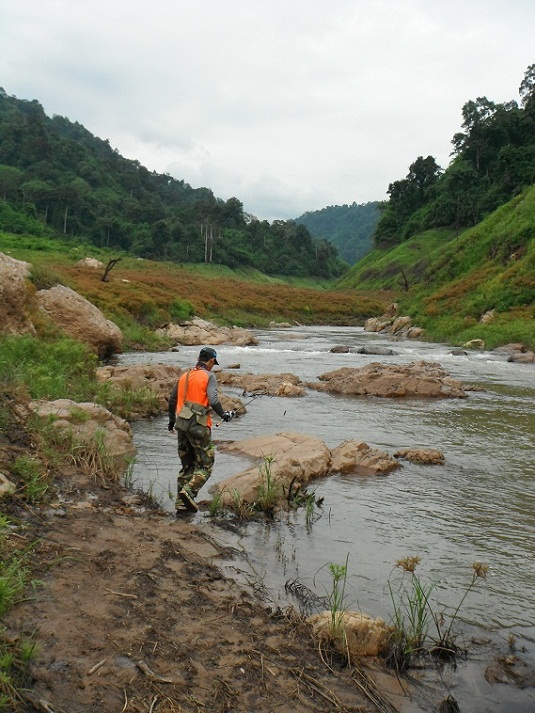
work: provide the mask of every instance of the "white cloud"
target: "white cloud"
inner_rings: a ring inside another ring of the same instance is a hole
[[[160,172],[167,172],[196,186],[206,185],[220,198],[239,197],[247,211],[267,219],[291,217],[332,204],[360,202],[384,198],[389,183],[405,176],[416,156],[432,154],[443,167],[448,164],[452,135],[460,129],[462,104],[484,95],[498,102],[515,98],[526,67],[534,62],[532,32],[535,8],[530,0],[482,0],[430,3],[423,0],[267,0],[262,4],[244,0],[97,0],[87,4],[84,0],[3,0],[0,16],[0,83],[9,94],[40,101],[48,114],[58,113],[81,123],[130,158]]]

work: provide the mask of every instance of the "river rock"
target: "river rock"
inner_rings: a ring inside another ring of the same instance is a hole
[[[509,343],[498,347],[493,350],[496,353],[504,353],[508,355],[514,354],[515,352],[524,353],[528,350],[525,344],[521,343]]]
[[[247,456],[256,460],[255,465],[226,479],[211,488],[211,492],[219,491],[227,504],[232,501],[233,492],[238,491],[241,498],[247,502],[254,502],[258,496],[258,489],[262,484],[262,469],[268,459],[272,459],[269,466],[273,482],[279,489],[279,497],[284,497],[284,490],[287,491],[293,480],[296,487],[326,474],[331,460],[331,454],[326,444],[314,437],[292,432],[283,432],[273,435],[265,435],[221,445],[219,451]]]
[[[509,362],[524,364],[531,364],[535,363],[535,352],[531,351],[524,352],[515,352],[510,355],[507,360]]]
[[[358,349],[357,352],[358,354],[373,355],[395,355],[396,353],[395,351],[387,347],[377,346],[366,346]]]
[[[395,318],[388,330],[389,333],[395,335],[400,335],[403,331],[407,332],[412,323],[412,318],[409,316],[401,316],[396,318]]]
[[[390,334],[399,337],[418,339],[422,337],[424,333],[423,329],[412,324],[412,318],[409,316],[397,316],[398,306],[396,303],[392,303],[383,316],[377,318],[375,317],[367,319],[364,325],[364,330],[372,332]]]
[[[364,331],[373,332],[379,333],[387,329],[391,324],[391,320],[389,319],[379,318],[373,317],[366,320],[364,326]]]
[[[34,334],[35,331],[28,312],[29,293],[26,285],[26,279],[30,275],[31,264],[15,259],[0,252],[0,334],[6,335],[27,334]]]
[[[346,353],[355,352],[353,351],[355,350],[348,346],[344,345],[338,345],[331,347],[329,350],[330,353]]]
[[[32,401],[29,406],[39,419],[49,422],[53,428],[65,432],[67,439],[66,447],[70,449],[74,458],[80,463],[94,463],[97,468],[99,457],[106,468],[106,474],[97,470],[96,475],[118,479],[136,452],[131,428],[126,421],[113,414],[103,407],[91,402],[78,403],[66,398],[53,401]],[[101,453],[96,446],[101,440],[102,444]]]
[[[340,654],[347,656],[353,661],[357,661],[360,656],[378,656],[387,649],[392,629],[386,625],[383,619],[378,618],[374,619],[360,612],[346,611],[340,612],[333,632],[333,614],[329,611],[324,611],[309,617],[305,620],[311,625],[314,638],[321,644],[332,644]]]
[[[402,365],[387,365],[375,362],[360,368],[345,367],[319,376],[320,383],[312,382],[304,385],[318,391],[357,395],[371,395],[381,397],[414,397],[437,398],[466,398],[467,394],[461,382],[451,376],[437,363],[421,361]]]
[[[409,462],[420,464],[439,464],[441,465],[445,463],[445,459],[444,454],[440,451],[435,449],[413,448],[398,449],[394,454],[394,458],[409,460]]]
[[[292,397],[304,395],[305,391],[300,378],[290,373],[276,374],[264,374],[256,375],[249,373],[244,374],[230,373],[223,371],[217,373],[218,383],[241,388],[249,394],[260,394],[274,396],[287,396]]]
[[[119,327],[105,317],[99,309],[73,290],[63,285],[56,285],[50,289],[38,291],[37,296],[39,305],[53,323],[70,336],[90,346],[102,360],[108,358],[121,350],[123,336]]]
[[[341,444],[332,451],[329,472],[354,473],[358,475],[375,475],[387,473],[400,467],[400,463],[394,458],[382,451],[372,448],[364,442],[355,440],[348,440]]]
[[[408,327],[405,335],[408,339],[412,339],[416,340],[422,338],[425,332],[423,328],[413,325]]]
[[[484,340],[480,339],[472,339],[464,344],[463,347],[469,349],[485,349],[486,344]]]
[[[258,345],[258,341],[250,331],[239,327],[220,327],[208,321],[197,318],[181,324],[170,324],[156,332],[166,336],[183,345],[211,345],[213,346],[228,343],[240,346]]]

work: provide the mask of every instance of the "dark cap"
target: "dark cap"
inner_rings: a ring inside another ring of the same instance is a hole
[[[208,347],[203,347],[199,354],[198,361],[206,362],[214,358],[216,366],[220,364],[217,360],[217,355],[216,351],[212,348]]]

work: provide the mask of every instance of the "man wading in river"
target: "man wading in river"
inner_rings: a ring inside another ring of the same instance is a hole
[[[182,467],[177,478],[177,494],[176,507],[178,511],[182,503],[191,512],[199,511],[194,499],[198,492],[211,475],[215,456],[215,447],[211,438],[211,430],[212,422],[210,414],[211,409],[225,421],[230,421],[234,416],[234,412],[224,410],[219,400],[216,377],[211,371],[214,365],[218,365],[216,350],[205,346],[200,352],[196,366],[181,376],[172,391],[169,400],[169,418],[168,431],[178,434],[178,453]]]

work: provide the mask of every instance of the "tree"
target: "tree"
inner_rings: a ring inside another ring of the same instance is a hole
[[[25,174],[20,170],[11,166],[1,164],[0,167],[0,192],[4,201],[6,201],[9,194],[15,194],[18,188],[22,182]]]
[[[530,112],[535,111],[535,64],[531,64],[527,69],[519,88],[519,94],[521,98],[521,103],[524,109]]]
[[[466,157],[470,157],[474,162],[475,167],[477,171],[481,171],[482,156],[488,142],[487,128],[489,121],[496,111],[496,105],[485,97],[478,97],[475,102],[471,101],[467,102],[462,108],[464,133],[458,133],[454,135],[452,142],[455,149],[454,153],[458,155],[462,152]]]

